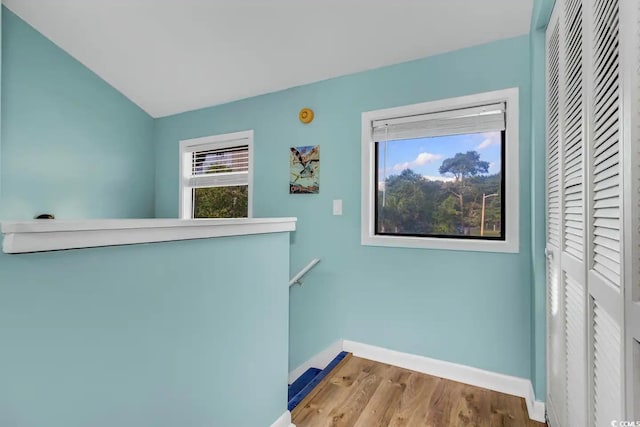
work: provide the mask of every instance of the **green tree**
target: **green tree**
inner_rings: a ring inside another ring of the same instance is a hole
[[[378,196],[378,225],[380,231],[409,234],[430,234],[433,212],[436,204],[435,195],[438,189],[438,185],[427,180],[422,176],[409,169],[405,169],[398,175],[392,175],[386,179],[384,192]]]
[[[211,187],[193,189],[193,214],[194,218],[237,218],[248,217],[248,186],[237,186]],[[215,165],[208,168],[207,172],[215,172],[222,173],[231,171],[231,169],[225,166]]]
[[[466,233],[466,225],[465,216],[471,221],[476,219],[475,210],[473,204],[467,208],[467,212],[465,212],[465,206],[464,199],[468,192],[467,184],[466,180],[470,177],[474,177],[483,173],[488,173],[489,163],[481,160],[478,152],[474,151],[468,151],[465,153],[458,153],[452,158],[445,159],[439,169],[440,174],[444,176],[453,176],[454,182],[449,191],[457,198],[459,205],[461,233]]]
[[[471,177],[468,181],[468,188],[473,191],[474,209],[476,220],[475,226],[480,226],[479,222],[481,214],[483,196],[487,196],[485,206],[485,222],[484,227],[486,235],[500,236],[502,221],[502,175],[498,173],[492,175]]]
[[[446,235],[458,235],[462,233],[480,236],[483,195],[497,195],[486,199],[485,214],[485,236],[499,236],[501,229],[501,184],[502,174],[469,176],[459,179],[465,184],[461,191],[459,181],[445,182],[437,180],[432,181],[409,169],[405,169],[401,173],[387,177],[383,188],[378,189],[377,208],[377,230],[382,233],[429,235],[433,234]],[[461,207],[465,209],[465,228],[461,228],[460,219],[463,213]],[[463,204],[460,205],[459,194],[463,194]]]
[[[448,195],[444,201],[440,204],[438,206],[434,215],[434,219],[433,232],[437,234],[442,234],[446,235],[455,234],[456,221],[459,216],[458,205],[458,199],[452,195]]]
[[[217,187],[195,188],[193,197],[194,201],[194,218],[239,218],[248,216],[248,186],[230,186],[228,187]]]
[[[454,177],[456,181],[461,181],[466,178],[472,176],[476,176],[483,173],[488,173],[489,163],[485,161],[481,161],[479,153],[476,151],[468,151],[465,153],[458,153],[452,158],[445,159],[439,169],[440,175],[450,175]]]

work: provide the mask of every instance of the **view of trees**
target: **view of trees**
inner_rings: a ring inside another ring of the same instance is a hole
[[[378,189],[378,225],[378,233],[420,235],[483,236],[489,238],[501,237],[502,229],[501,207],[502,203],[501,173],[489,175],[489,162],[480,160],[480,156],[475,150],[464,153],[458,153],[452,158],[445,159],[439,169],[440,174],[451,179],[450,181],[430,180],[409,169],[403,170],[400,174],[387,177],[382,188]]]
[[[248,186],[244,185],[233,186],[193,188],[193,218],[237,218],[248,217]],[[232,169],[224,165],[214,164],[206,168],[206,173],[225,173],[232,172]]]
[[[225,187],[219,187],[197,188],[193,189],[194,211],[194,218],[239,218],[248,216],[248,186],[227,186]]]

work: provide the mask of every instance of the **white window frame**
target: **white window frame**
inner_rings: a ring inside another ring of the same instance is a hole
[[[191,153],[195,151],[200,151],[206,149],[221,149],[244,145],[248,145],[248,218],[253,218],[253,146],[254,130],[244,131],[203,137],[185,140],[181,140],[179,144],[179,207],[179,215],[181,219],[193,219],[193,212],[192,187],[187,184],[188,171],[191,171],[192,161]]]
[[[366,112],[362,113],[361,219],[361,245],[471,251],[519,253],[520,198],[519,151],[519,91],[517,87],[501,90],[404,106]],[[506,102],[505,159],[505,214],[505,240],[486,240],[378,235],[375,234],[375,200],[374,191],[378,188],[375,182],[375,142],[372,136],[372,122],[379,120],[384,120],[498,103]]]

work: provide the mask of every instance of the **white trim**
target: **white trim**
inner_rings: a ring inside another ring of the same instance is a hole
[[[511,88],[502,90],[385,109],[362,113],[361,211],[361,245],[400,247],[515,253],[519,253],[519,226],[520,222],[519,203],[520,178],[519,171],[519,88]],[[493,103],[507,102],[505,169],[505,214],[506,218],[505,241],[499,241],[459,239],[446,239],[422,237],[384,236],[375,235],[375,198],[373,197],[375,174],[374,142],[371,137],[372,133],[372,123],[377,120],[383,120],[391,118],[433,113],[445,110],[464,108]]]
[[[548,399],[545,405],[547,416],[547,421],[548,427],[562,427],[559,421],[558,422],[558,417],[554,407],[553,401]]]
[[[553,33],[557,30],[560,38],[559,10],[560,6],[558,2],[554,5],[545,33],[545,211],[545,285],[546,325],[545,329],[546,345],[545,355],[546,373],[546,389],[545,396],[549,427],[561,427],[560,421],[566,418],[566,387],[566,380],[564,375],[554,375],[555,370],[564,372],[564,339],[558,331],[564,332],[564,317],[560,312],[560,307],[564,307],[564,293],[561,289],[560,269],[561,253],[560,247],[551,242],[550,237],[549,213],[548,209],[550,189],[549,173],[550,167],[549,144],[550,122],[550,83],[549,79],[550,69],[550,44]],[[560,98],[558,81],[557,117],[558,135],[558,173],[560,173],[560,164],[562,153],[560,135],[560,129],[562,125],[560,118]],[[559,204],[558,218],[562,218],[563,203]],[[558,78],[560,78],[560,57],[558,56]],[[556,187],[560,191],[560,180]],[[556,307],[551,307],[552,300]]]
[[[638,23],[640,19],[640,3],[629,1],[620,3],[621,50],[620,55],[623,90],[621,90],[623,98],[623,143],[622,147],[623,169],[623,230],[630,230],[624,241],[623,274],[623,298],[624,310],[622,347],[625,361],[622,372],[626,388],[623,392],[626,399],[626,420],[640,420],[640,355],[637,344],[640,340],[640,305],[639,296],[640,270],[636,265],[640,257],[640,216],[637,210],[640,205],[640,152],[638,145],[640,134],[638,123],[640,116],[640,78],[638,71],[640,64]]]
[[[531,381],[524,379],[528,384],[528,394],[524,397],[529,417],[532,420],[542,422],[546,422],[546,407],[545,402],[539,401],[535,399],[535,393]],[[523,379],[516,377],[510,377],[519,380],[523,380]]]
[[[295,231],[297,218],[261,218],[259,219],[198,219],[194,220],[162,219],[87,220],[77,221],[51,220],[39,220],[23,222],[3,222],[0,229],[4,235],[3,248],[4,253],[22,253],[132,244],[208,238]]]
[[[323,350],[290,372],[288,378],[289,384],[291,384],[310,368],[315,368],[324,369],[343,349],[343,341],[340,340],[333,343]]]
[[[323,368],[338,354],[342,351],[350,352],[355,356],[371,360],[470,385],[515,396],[524,398],[530,419],[541,422],[545,422],[545,403],[536,400],[531,380],[493,372],[454,363],[396,351],[380,347],[360,343],[348,340],[341,340],[335,342],[288,374],[290,384],[309,368]]]
[[[248,218],[253,218],[253,175],[254,153],[253,149],[254,131],[252,130],[216,135],[202,137],[179,141],[179,215],[181,219],[192,219],[193,216],[192,209],[191,191],[184,192],[186,186],[184,172],[191,169],[191,162],[186,154],[195,150],[199,150],[220,148],[227,148],[240,145],[247,145],[249,161],[248,164]]]
[[[290,411],[286,411],[273,423],[272,423],[270,427],[296,427],[291,421],[291,415]]]

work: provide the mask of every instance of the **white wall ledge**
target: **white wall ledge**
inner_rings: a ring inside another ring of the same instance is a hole
[[[297,218],[252,218],[250,219],[199,219],[191,220],[169,219],[110,219],[88,220],[37,220],[21,222],[2,222],[0,228],[4,235],[3,252],[12,254],[123,245],[235,236],[295,231]]]

